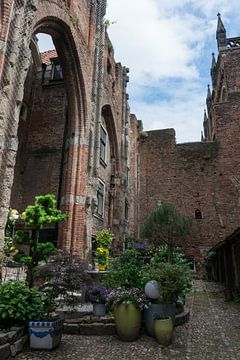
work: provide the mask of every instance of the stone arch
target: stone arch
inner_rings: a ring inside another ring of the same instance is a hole
[[[59,2],[42,1],[37,3],[27,2],[20,6],[18,2],[14,3],[14,17],[11,22],[6,54],[7,61],[4,62],[3,70],[4,80],[1,84],[2,89],[6,88],[5,92],[6,96],[0,100],[0,114],[6,121],[3,137],[6,144],[5,154],[0,158],[1,172],[1,197],[0,212],[2,220],[0,224],[0,244],[2,240],[7,211],[9,204],[17,146],[17,134],[19,114],[23,97],[23,90],[29,64],[30,54],[29,47],[31,40],[31,36],[39,32],[47,33],[52,36],[62,64],[64,76],[67,80],[66,85],[71,123],[71,129],[68,141],[68,164],[65,174],[64,194],[62,204],[62,209],[70,214],[67,224],[62,229],[61,234],[62,242],[59,246],[83,256],[84,248],[84,224],[80,231],[77,227],[77,219],[81,218],[83,225],[85,221],[85,208],[86,176],[81,177],[81,173],[87,173],[84,167],[88,154],[88,128],[89,124],[87,120],[88,114],[84,77],[82,70],[82,61],[86,64],[87,55],[92,57],[93,53],[87,52],[85,35],[77,25],[73,23],[70,11]],[[83,0],[83,18],[86,14],[87,8]],[[19,28],[25,36],[19,37]],[[85,65],[84,70],[86,75],[88,70]],[[74,157],[75,162],[69,161]],[[10,106],[4,106],[8,102]]]
[[[80,134],[84,137],[86,130],[86,122],[87,115],[85,86],[81,68],[82,70],[79,57],[71,30],[67,24],[62,20],[58,18],[49,16],[38,21],[34,28],[34,35],[40,32],[51,35],[62,65],[64,79],[67,79],[65,85],[67,92],[69,106],[71,114],[70,113],[71,118],[75,119],[71,126],[72,132]]]

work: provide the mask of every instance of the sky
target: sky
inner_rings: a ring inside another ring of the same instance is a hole
[[[217,12],[220,12],[226,29],[228,37],[240,36],[240,21],[239,0],[124,0],[108,0],[106,19],[110,19],[113,23],[108,30],[113,46],[116,61],[130,68],[130,81],[128,85],[129,101],[132,113],[136,114],[137,118],[143,120],[144,130],[149,130],[169,128],[174,128],[176,132],[176,139],[178,143],[185,142],[200,141],[204,111],[206,103],[207,84],[211,84],[210,71],[213,51],[218,56],[216,40]]]

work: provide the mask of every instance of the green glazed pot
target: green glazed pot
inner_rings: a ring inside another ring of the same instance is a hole
[[[168,319],[156,319],[154,322],[154,329],[156,338],[159,344],[164,345],[162,346],[167,346],[172,343],[173,329],[173,323],[171,318],[166,318]]]
[[[131,304],[119,304],[115,306],[114,311],[116,329],[117,333],[121,340],[126,341],[133,341],[137,339],[139,335],[141,324],[141,314],[140,310],[136,308],[135,304],[129,303]]]

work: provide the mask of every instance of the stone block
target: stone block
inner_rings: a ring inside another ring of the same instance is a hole
[[[8,343],[8,334],[6,333],[0,333],[0,346],[5,344]]]
[[[8,359],[10,355],[11,351],[10,353],[10,345],[8,344],[4,344],[6,345],[1,345],[0,348],[0,359],[3,360]]]
[[[68,324],[70,323],[66,324],[65,322],[63,329],[63,333],[68,334],[79,334],[79,325],[77,324]]]
[[[7,333],[8,335],[8,341],[11,345],[12,344],[16,341],[18,340],[18,331],[14,330],[15,331],[11,331]]]
[[[10,346],[11,356],[15,357],[18,353],[22,352],[24,346],[27,341],[28,338],[26,334],[25,336],[23,336],[11,345]]]

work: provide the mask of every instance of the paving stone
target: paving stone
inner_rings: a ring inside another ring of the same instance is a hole
[[[128,343],[120,341],[116,336],[63,335],[62,342],[59,348],[51,352],[31,351],[26,351],[15,358],[19,360],[70,360],[74,359],[93,360],[149,360],[240,360],[240,327],[239,323],[240,305],[232,302],[225,302],[223,295],[222,288],[215,284],[196,280],[194,283],[193,292],[188,296],[187,303],[191,313],[189,322],[183,325],[175,327],[173,342],[169,347],[165,348],[161,347],[153,338],[143,335],[135,342]]]

